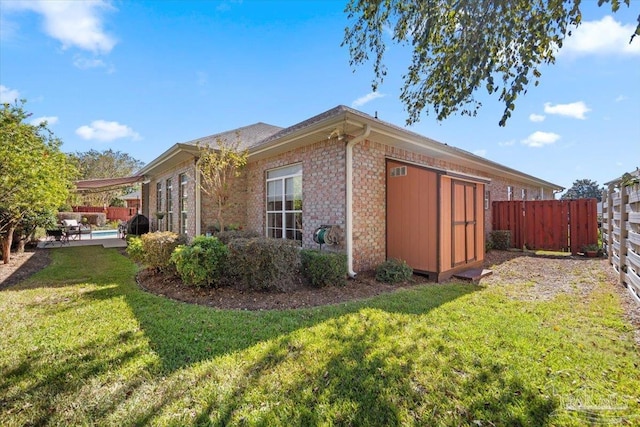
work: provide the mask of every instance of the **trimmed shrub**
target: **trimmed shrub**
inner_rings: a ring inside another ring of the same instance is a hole
[[[311,250],[305,249],[300,252],[302,273],[310,282],[314,287],[337,286],[344,286],[346,283],[347,269],[347,254],[331,252],[321,252],[317,250]]]
[[[300,264],[300,252],[299,247],[295,242],[279,239],[271,239],[262,237],[249,239],[239,238],[231,240],[228,245],[229,251],[227,262],[227,270],[230,279],[235,280],[236,285],[242,288],[256,290],[276,290],[285,291],[291,289],[296,285]]]
[[[126,251],[130,258],[134,261],[140,263],[144,263],[144,252],[141,238],[137,236],[132,236],[126,235],[127,246]]]
[[[390,259],[380,264],[376,269],[376,280],[392,284],[395,283],[407,281],[411,279],[414,270],[404,261],[394,259]]]
[[[502,250],[508,250],[511,246],[511,230],[495,230],[490,233],[490,241],[491,239],[493,249]]]
[[[198,286],[209,286],[218,287],[222,276],[228,252],[227,248],[220,240],[215,237],[198,236],[188,245],[180,245],[173,252],[171,256],[171,261],[175,264],[176,269],[182,280],[186,284]]]
[[[249,230],[226,230],[228,231],[218,232],[215,235],[223,244],[228,245],[230,241],[234,239],[243,238],[248,239],[261,237],[261,234],[255,231]]]
[[[164,270],[171,265],[171,254],[178,245],[186,243],[183,239],[179,238],[178,234],[171,232],[154,232],[145,234],[140,237],[142,243],[143,257],[143,263],[150,267],[154,268],[160,271]]]

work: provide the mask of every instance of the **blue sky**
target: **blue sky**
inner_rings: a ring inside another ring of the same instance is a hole
[[[390,46],[387,57],[389,75],[373,97],[371,93],[372,69],[368,66],[352,69],[347,48],[340,46],[348,19],[343,11],[346,1],[90,1],[56,1],[0,0],[0,102],[9,102],[24,97],[34,120],[47,119],[52,130],[64,143],[64,152],[115,149],[147,163],[174,144],[257,122],[287,127],[342,103],[402,127],[407,116],[399,99],[401,80],[410,53],[404,47]],[[484,105],[476,117],[454,116],[440,123],[427,114],[411,130],[568,188],[577,179],[588,178],[602,184],[640,166],[640,37],[627,44],[640,10],[638,1],[612,15],[608,6],[598,8],[595,0],[582,2],[584,23],[564,45],[555,65],[544,67],[541,84],[517,100],[515,113],[504,128],[497,126],[503,109],[496,97],[479,95]]]

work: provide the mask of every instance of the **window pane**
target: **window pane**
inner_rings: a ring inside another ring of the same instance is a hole
[[[301,174],[302,172],[302,164],[293,165],[273,170],[267,172],[267,179],[271,179],[276,178],[292,175]]]
[[[271,228],[278,227],[282,228],[283,227],[282,220],[282,214],[280,213],[269,213],[267,216],[267,226]]]

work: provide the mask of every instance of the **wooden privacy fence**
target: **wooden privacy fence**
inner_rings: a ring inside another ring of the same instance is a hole
[[[560,200],[520,201],[493,201],[492,206],[492,230],[511,230],[511,247],[519,248],[570,252],[574,254],[582,251],[583,246],[598,243],[597,206],[597,199]]]
[[[611,185],[607,191],[603,206],[602,236],[604,249],[611,264],[618,274],[620,283],[626,286],[634,297],[640,302],[640,184],[634,184],[616,189]]]
[[[96,212],[105,213],[108,220],[112,221],[116,220],[123,221],[127,221],[137,214],[137,208],[121,207],[107,207],[106,209],[102,207],[90,206],[74,206],[73,209],[74,212],[90,212],[94,213]]]

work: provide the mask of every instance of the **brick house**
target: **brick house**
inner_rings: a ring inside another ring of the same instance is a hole
[[[216,222],[212,202],[199,188],[200,179],[194,171],[198,153],[197,145],[215,144],[216,140],[234,141],[238,134],[249,154],[247,167],[234,185],[233,194],[225,210],[225,221],[270,237],[297,240],[304,248],[318,248],[312,237],[320,225],[332,225],[340,234],[339,243],[328,249],[347,252],[350,274],[371,269],[389,257],[405,259],[415,269],[440,280],[460,270],[480,265],[484,259],[485,238],[491,227],[491,200],[552,199],[562,187],[496,163],[463,150],[438,142],[345,106],[339,106],[290,127],[282,128],[261,123],[175,145],[140,170],[145,177],[142,189],[143,214],[149,217],[153,227],[194,236],[210,230]],[[164,213],[163,219],[156,219],[156,212]]]

